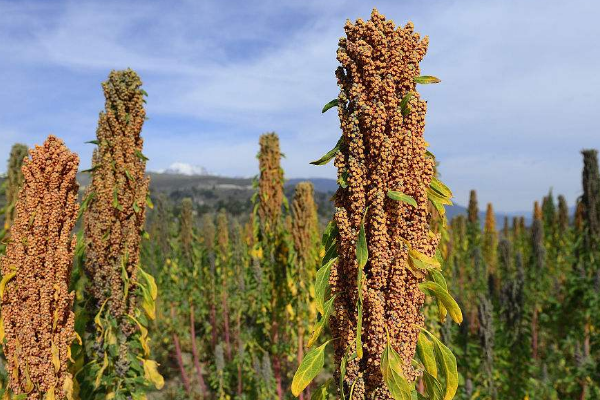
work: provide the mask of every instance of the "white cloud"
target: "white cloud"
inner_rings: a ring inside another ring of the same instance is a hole
[[[280,133],[287,176],[335,176],[333,167],[318,168],[307,164],[331,148],[340,133],[336,113],[320,114],[321,105],[337,94],[334,74],[336,45],[346,18],[369,17],[370,5],[357,0],[290,2],[264,1],[178,2],[166,7],[164,3],[72,2],[53,7],[30,3],[18,6],[0,0],[0,57],[7,61],[0,69],[0,83],[4,90],[0,104],[6,112],[0,117],[0,131],[18,131],[27,142],[39,141],[49,130],[63,137],[81,156],[85,166],[92,150],[80,143],[93,137],[98,111],[103,107],[99,84],[111,68],[131,67],[139,71],[150,94],[148,108],[150,118],[145,127],[146,149],[152,169],[166,168],[172,162],[201,163],[215,173],[250,176],[257,172],[256,155],[258,134],[273,130]],[[374,1],[380,11],[402,24],[412,18],[418,31],[429,35],[432,43],[421,70],[442,77],[443,84],[420,88],[429,105],[426,135],[441,163],[445,181],[459,194],[478,187],[481,198],[494,200],[502,211],[526,209],[551,186],[574,199],[578,189],[581,148],[596,146],[600,122],[595,116],[600,78],[592,72],[600,68],[600,49],[595,42],[600,30],[595,18],[600,6],[593,0],[561,1],[410,1]]]

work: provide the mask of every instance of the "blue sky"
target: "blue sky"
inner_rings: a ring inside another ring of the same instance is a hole
[[[581,148],[600,147],[600,45],[599,2],[594,0],[483,1],[479,0],[295,1],[109,1],[37,2],[0,0],[0,171],[6,168],[1,160],[16,140],[31,145],[42,142],[48,133],[56,134],[81,156],[83,169],[89,166],[92,147],[83,143],[94,138],[97,118],[104,104],[100,85],[111,69],[134,68],[141,76],[149,95],[147,109],[150,120],[144,126],[145,152],[150,158],[149,170],[159,170],[177,162],[204,166],[213,173],[235,176],[255,176],[258,135],[273,130],[280,134],[287,177],[336,177],[333,166],[317,167],[307,164],[330,149],[340,135],[336,112],[320,114],[322,105],[337,95],[335,50],[346,19],[368,18],[372,6],[400,25],[412,19],[418,32],[430,36],[429,52],[422,64],[423,73],[440,77],[443,83],[420,88],[428,103],[426,137],[441,163],[442,178],[455,192],[457,202],[464,204],[472,187],[478,190],[480,203],[492,202],[502,211],[530,210],[533,202],[553,187],[555,194],[564,193],[571,205],[580,193]]]

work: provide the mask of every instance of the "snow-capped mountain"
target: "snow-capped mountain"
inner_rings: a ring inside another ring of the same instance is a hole
[[[204,167],[180,162],[176,162],[172,164],[167,168],[157,172],[163,173],[174,174],[179,174],[189,176],[199,176],[208,175],[208,171]]]

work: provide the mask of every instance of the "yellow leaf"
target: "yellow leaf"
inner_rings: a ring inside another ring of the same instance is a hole
[[[130,315],[128,315],[138,326],[140,330],[140,342],[143,348],[145,355],[148,356],[150,355],[150,351],[148,335],[148,330],[134,317]]]
[[[56,399],[55,394],[55,387],[53,386],[52,385],[46,393],[45,400],[54,400]]]
[[[59,348],[53,343],[51,345],[52,360],[52,364],[54,365],[55,372],[58,372],[60,369]]]
[[[153,360],[149,360],[141,359],[144,369],[145,377],[148,381],[152,382],[159,391],[164,385],[164,379],[158,371],[158,363]]]
[[[96,376],[94,387],[97,389],[100,385],[101,381],[104,371],[108,366],[108,359],[107,354],[105,351],[103,363],[101,367]]]
[[[68,400],[73,400],[73,380],[71,374],[67,374],[64,380],[63,385],[63,392],[67,399]]]
[[[3,297],[5,290],[6,285],[11,279],[15,277],[16,273],[15,271],[11,271],[11,272],[2,277],[2,279],[0,282],[0,299],[3,299]]]
[[[3,322],[3,318],[0,314],[0,342],[1,344],[4,340],[5,336],[5,332]]]
[[[96,323],[97,331],[101,334],[97,337],[102,337],[104,330],[101,319],[101,315],[106,304],[108,300],[108,299],[103,302],[103,303],[99,311],[96,315],[94,319],[95,325]]]
[[[154,300],[156,299],[158,294],[158,290],[157,285],[153,276],[150,274],[146,272],[140,267],[138,265],[138,269],[146,280],[148,284],[148,289],[151,296]]]

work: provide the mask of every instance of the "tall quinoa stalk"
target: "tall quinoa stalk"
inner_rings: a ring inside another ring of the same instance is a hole
[[[117,393],[125,395],[143,391],[137,382],[140,368],[132,368],[131,363],[143,364],[143,376],[148,384],[152,383],[159,388],[163,385],[162,377],[156,372],[156,363],[148,359],[150,352],[145,324],[148,319],[154,319],[154,300],[156,296],[156,286],[153,279],[140,268],[140,247],[145,221],[145,206],[147,201],[149,179],[145,174],[146,157],[142,153],[143,142],[141,132],[145,118],[144,101],[145,91],[141,88],[142,82],[135,72],[129,69],[124,71],[113,71],[102,85],[106,99],[104,111],[100,113],[91,170],[92,178],[86,194],[87,209],[84,214],[85,252],[86,256],[85,269],[90,282],[89,291],[93,298],[88,304],[92,315],[96,315],[94,345],[89,347],[88,356],[96,362],[94,369],[95,377],[93,388],[95,393]]]
[[[441,307],[458,322],[462,321],[461,311],[448,293],[435,256],[440,235],[430,232],[429,202],[433,203],[439,216],[444,217],[444,204],[450,204],[451,193],[434,175],[435,162],[423,137],[426,103],[416,90],[416,83],[438,83],[438,78],[419,76],[419,63],[425,54],[428,42],[413,31],[412,23],[398,29],[374,9],[369,21],[358,20],[345,26],[346,37],[340,39],[337,57],[341,65],[336,72],[340,93],[337,99],[325,106],[337,105],[342,133],[336,148],[314,164],[323,164],[334,156],[340,185],[335,196],[336,213],[325,234],[326,255],[317,276],[317,308],[323,316],[315,328],[315,333],[329,317],[334,349],[338,398],[363,399],[409,399],[420,371],[412,366],[418,342],[424,358],[428,373],[424,389],[433,391],[440,383],[431,363],[434,345],[439,351],[438,367],[447,376],[442,387],[447,399],[452,398],[457,388],[456,360],[452,354],[435,336],[423,333],[424,317],[421,311],[426,292],[446,299]],[[291,391],[297,396],[312,377],[306,371],[312,360],[321,360],[328,341],[306,354],[294,378]],[[325,303],[326,281],[322,276],[328,276],[332,297]]]
[[[296,308],[297,338],[297,359],[300,363],[304,355],[304,345],[306,341],[305,337],[309,329],[308,322],[314,320],[316,316],[316,310],[314,306],[314,281],[316,270],[320,261],[319,249],[318,224],[317,208],[314,199],[314,189],[311,182],[301,182],[296,185],[292,207],[293,219],[291,232],[293,237],[297,260],[296,277],[300,291],[296,297],[297,301]],[[304,393],[300,393],[299,398],[304,400]],[[307,397],[311,396],[307,392]]]
[[[26,145],[17,143],[12,146],[8,163],[7,176],[5,187],[6,205],[4,217],[4,226],[5,230],[9,230],[16,213],[15,207],[18,197],[19,191],[23,183],[23,173],[21,169],[24,161],[28,154],[28,149]]]
[[[600,246],[600,173],[598,163],[598,150],[582,150],[584,165],[582,175],[583,193],[581,200],[583,212],[583,219],[585,222],[585,230],[584,241],[587,249],[592,250],[597,250]]]
[[[258,200],[256,214],[260,237],[259,246],[263,254],[261,262],[267,274],[269,285],[268,302],[265,306],[269,313],[268,322],[265,327],[267,338],[272,346],[277,349],[272,355],[272,365],[276,388],[277,397],[283,400],[283,383],[284,377],[283,364],[283,356],[279,349],[282,336],[285,332],[285,326],[283,319],[285,315],[285,297],[287,286],[287,274],[286,257],[282,251],[283,231],[284,222],[282,209],[284,202],[284,196],[283,192],[284,178],[283,171],[280,165],[281,155],[278,136],[274,133],[262,134],[259,140],[260,149],[258,157],[260,171],[257,196]]]
[[[76,240],[72,232],[78,214],[76,174],[79,162],[78,156],[67,149],[62,141],[50,135],[42,146],[37,146],[31,152],[31,158],[26,158],[23,165],[23,185],[18,195],[7,253],[0,261],[2,274],[2,331],[1,336],[9,374],[8,390],[12,393],[31,400],[38,399],[73,399],[73,381],[68,369],[71,343],[75,337],[73,305],[74,292],[69,292],[69,286]]]
[[[496,269],[497,259],[498,235],[496,228],[496,224],[494,212],[492,204],[488,203],[487,207],[485,225],[484,224],[483,243],[483,256],[488,270],[489,282],[489,288],[491,293],[495,293],[496,287],[498,282],[497,281],[499,277],[498,273]]]

